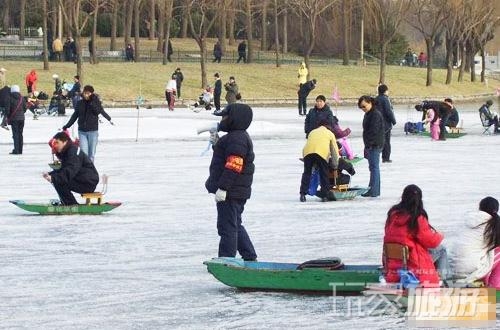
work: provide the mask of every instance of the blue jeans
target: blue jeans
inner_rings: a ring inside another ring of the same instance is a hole
[[[90,131],[86,132],[82,131],[78,131],[79,137],[79,142],[80,148],[89,158],[93,163],[95,155],[98,139],[98,131]]]
[[[429,249],[429,252],[431,255],[436,268],[439,274],[441,279],[444,280],[451,278],[451,274],[450,267],[448,261],[447,251],[445,247],[443,245],[439,245],[439,246],[433,249]]]
[[[371,147],[373,148],[366,149],[366,157],[368,161],[369,165],[370,177],[369,185],[370,189],[366,194],[372,197],[376,197],[380,195],[380,162],[381,148],[377,148]]]

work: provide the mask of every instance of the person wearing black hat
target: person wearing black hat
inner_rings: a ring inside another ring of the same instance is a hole
[[[207,191],[214,194],[217,208],[217,227],[220,238],[218,253],[218,257],[235,257],[237,252],[247,261],[256,260],[257,256],[254,247],[246,230],[242,224],[242,215],[246,201],[251,197],[251,189],[255,167],[254,158],[253,144],[247,130],[252,121],[253,115],[252,110],[247,104],[235,103],[227,106],[216,115],[223,116],[218,126],[218,130],[227,132],[227,134],[219,138],[213,146],[213,155],[209,169],[209,176],[205,184]]]
[[[83,152],[74,144],[65,132],[59,132],[53,137],[52,142],[54,148],[57,156],[61,163],[61,167],[49,173],[44,173],[43,176],[48,182],[52,183],[59,196],[61,205],[74,205],[78,204],[71,191],[79,193],[85,193],[94,192],[99,180],[99,175],[93,163],[84,152]]]
[[[72,115],[67,124],[62,127],[62,130],[65,130],[73,125],[78,118],[78,126],[79,144],[82,151],[86,153],[91,161],[94,161],[98,139],[98,131],[99,115],[102,115],[113,125],[111,118],[104,110],[98,95],[94,94],[94,87],[87,85],[83,87],[82,95],[82,99],[78,102]]]

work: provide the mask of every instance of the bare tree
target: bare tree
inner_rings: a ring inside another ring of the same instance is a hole
[[[20,23],[19,40],[24,40],[25,38],[25,33],[26,13],[26,0],[21,0],[19,1],[20,9]]]
[[[222,0],[220,1],[219,14],[219,26],[218,39],[223,53],[225,53],[226,49],[226,45],[227,25],[227,13],[229,0]]]
[[[90,3],[93,8],[93,22],[91,40],[92,40],[91,47],[93,49],[89,49],[90,57],[90,63],[93,64],[98,64],[96,51],[97,31],[97,27],[98,13],[100,8],[105,6],[106,4],[106,0],[94,0]]]
[[[189,14],[192,0],[183,0],[182,11],[182,21],[180,38],[187,38],[189,22]]]
[[[43,63],[44,61],[43,68],[45,70],[49,70],[49,58],[48,56],[49,50],[47,29],[48,25],[48,13],[47,0],[42,0],[42,8],[43,20],[42,24],[43,32]]]
[[[290,5],[300,16],[304,18],[306,24],[304,33],[302,49],[305,63],[307,68],[310,70],[307,78],[309,80],[311,71],[309,62],[310,56],[314,48],[316,40],[316,32],[318,17],[331,6],[335,4],[338,0],[289,0]]]
[[[2,9],[3,13],[2,18],[2,22],[3,30],[6,31],[11,24],[11,16],[12,18],[11,11],[11,0],[4,0],[3,3]]]
[[[134,0],[125,0],[125,4],[124,9],[125,9],[124,36],[124,42],[125,46],[131,43],[131,34],[133,17],[134,9]]]
[[[156,48],[158,52],[162,51],[163,44],[163,40],[165,25],[165,1],[167,0],[158,0],[157,4],[159,12],[158,13],[158,33],[157,46]]]
[[[267,48],[267,14],[268,10],[269,0],[262,0],[261,2],[262,6],[261,15],[261,50],[266,50]]]
[[[192,35],[199,47],[200,53],[201,79],[201,88],[204,88],[207,84],[206,61],[206,38],[217,17],[216,12],[216,5],[214,0],[193,0],[189,13],[189,23]],[[193,19],[195,12],[199,17],[199,23],[195,26]]]
[[[117,0],[113,0],[111,1],[112,9],[112,22],[111,29],[110,50],[114,52],[117,48],[116,40],[117,38],[118,15],[118,13],[120,6],[120,2]]]
[[[155,23],[156,19],[156,14],[155,16],[156,8],[155,0],[150,0],[149,3],[149,40],[153,40],[155,39],[156,29]]]
[[[427,73],[426,86],[432,86],[432,70],[434,53],[433,48],[436,36],[442,27],[443,22],[449,13],[445,12],[446,4],[446,0],[412,0],[410,3],[410,17],[407,21],[412,26],[421,33],[426,43],[427,57],[428,57],[427,64]]]
[[[141,0],[134,0],[134,9],[133,7],[134,15],[134,57],[136,62],[140,61],[140,12],[140,8]]]
[[[349,65],[350,53],[350,38],[351,18],[352,8],[351,4],[351,0],[342,0],[342,14],[343,36],[343,45],[344,43],[343,52],[343,65]]]
[[[443,26],[445,30],[445,40],[446,52],[445,59],[447,71],[446,79],[444,84],[450,84],[452,80],[453,70],[453,53],[458,46],[458,44],[465,15],[464,8],[465,10],[464,1],[462,0],[450,0],[447,4],[446,10],[450,13],[447,17],[443,22]]]
[[[246,62],[250,64],[253,60],[253,27],[252,6],[252,0],[245,0],[245,10],[246,18],[245,22],[247,43],[247,55]]]
[[[386,63],[388,46],[395,36],[399,28],[404,17],[404,13],[409,9],[409,0],[367,0],[365,3],[365,12],[370,25],[376,37],[377,43],[379,45],[380,59],[379,82],[381,84],[385,83]]]
[[[235,23],[235,17],[236,13],[234,8],[236,5],[233,0],[228,0],[228,8],[229,8],[227,12],[228,16],[227,22],[228,26],[228,44],[232,46],[236,43],[235,40],[235,29],[234,31]]]
[[[278,17],[279,13],[278,9],[278,0],[274,0],[274,22],[275,32],[274,30],[275,43],[276,67],[280,67],[281,66],[279,54],[280,50],[279,35],[279,30]]]
[[[282,50],[283,54],[289,53],[288,52],[288,5],[287,0],[284,0],[283,8],[282,23],[283,28],[282,35],[282,40],[283,48]]]
[[[163,43],[162,48],[163,56],[162,60],[162,64],[165,65],[168,63],[168,42],[170,38],[170,31],[172,15],[173,7],[173,0],[165,0],[164,7],[166,26],[164,29]]]

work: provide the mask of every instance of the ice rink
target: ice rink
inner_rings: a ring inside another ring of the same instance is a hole
[[[136,142],[138,112],[134,109],[107,109],[116,126],[111,126],[106,120],[100,125],[96,161],[98,173],[110,175],[106,200],[123,202],[122,206],[108,214],[97,216],[41,216],[30,214],[8,203],[9,199],[48,200],[57,197],[53,188],[42,177],[52,159],[47,141],[70,117],[41,117],[35,122],[28,111],[25,126],[24,155],[8,155],[12,148],[10,132],[0,131],[0,158],[3,187],[0,194],[0,329],[90,329],[309,328],[378,329],[405,328],[405,317],[392,315],[349,314],[346,304],[331,297],[267,292],[240,292],[217,281],[206,271],[203,261],[216,256],[218,244],[214,196],[207,193],[204,187],[212,152],[200,156],[207,145],[208,133],[196,135],[196,128],[208,122],[220,119],[205,111],[195,113],[184,108],[171,112],[164,109],[139,110],[138,142]],[[483,136],[478,111],[479,104],[457,105],[468,134],[461,138],[435,142],[424,136],[404,135],[403,126],[406,121],[417,121],[421,114],[407,106],[395,106],[397,125],[393,128],[391,164],[381,163],[381,197],[324,203],[311,196],[306,203],[299,203],[299,189],[302,165],[299,159],[305,140],[303,129],[304,117],[299,117],[295,108],[254,108],[254,120],[248,131],[253,139],[256,158],[252,198],[247,202],[243,220],[261,261],[301,262],[309,259],[337,256],[351,264],[380,264],[384,225],[388,209],[397,202],[404,187],[411,183],[421,186],[430,223],[445,234],[447,245],[460,238],[460,226],[466,213],[477,209],[480,199],[489,195],[499,199],[500,136]],[[352,131],[350,142],[355,152],[362,154],[362,111],[353,106],[334,109],[342,127],[350,127]],[[365,160],[356,165],[352,185],[367,186],[369,177],[368,165]]]

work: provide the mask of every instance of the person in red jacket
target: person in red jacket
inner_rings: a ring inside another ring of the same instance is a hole
[[[428,217],[423,205],[421,189],[417,186],[412,184],[405,187],[401,198],[401,202],[391,207],[387,214],[385,229],[384,243],[397,243],[408,246],[409,250],[409,256],[407,262],[408,270],[413,271],[423,287],[434,287],[439,285],[440,278],[435,266],[433,258],[433,254],[441,254],[439,257],[447,258],[445,250],[440,244],[443,239],[443,235],[439,233],[429,224]],[[393,259],[384,260],[385,278],[387,282],[399,282],[400,278],[398,272],[402,267],[401,260]],[[442,253],[444,249],[444,256]]]
[[[30,71],[26,76],[25,83],[26,81],[27,90],[28,94],[34,93],[36,91],[36,87],[37,79],[38,79],[36,71],[34,69]]]

